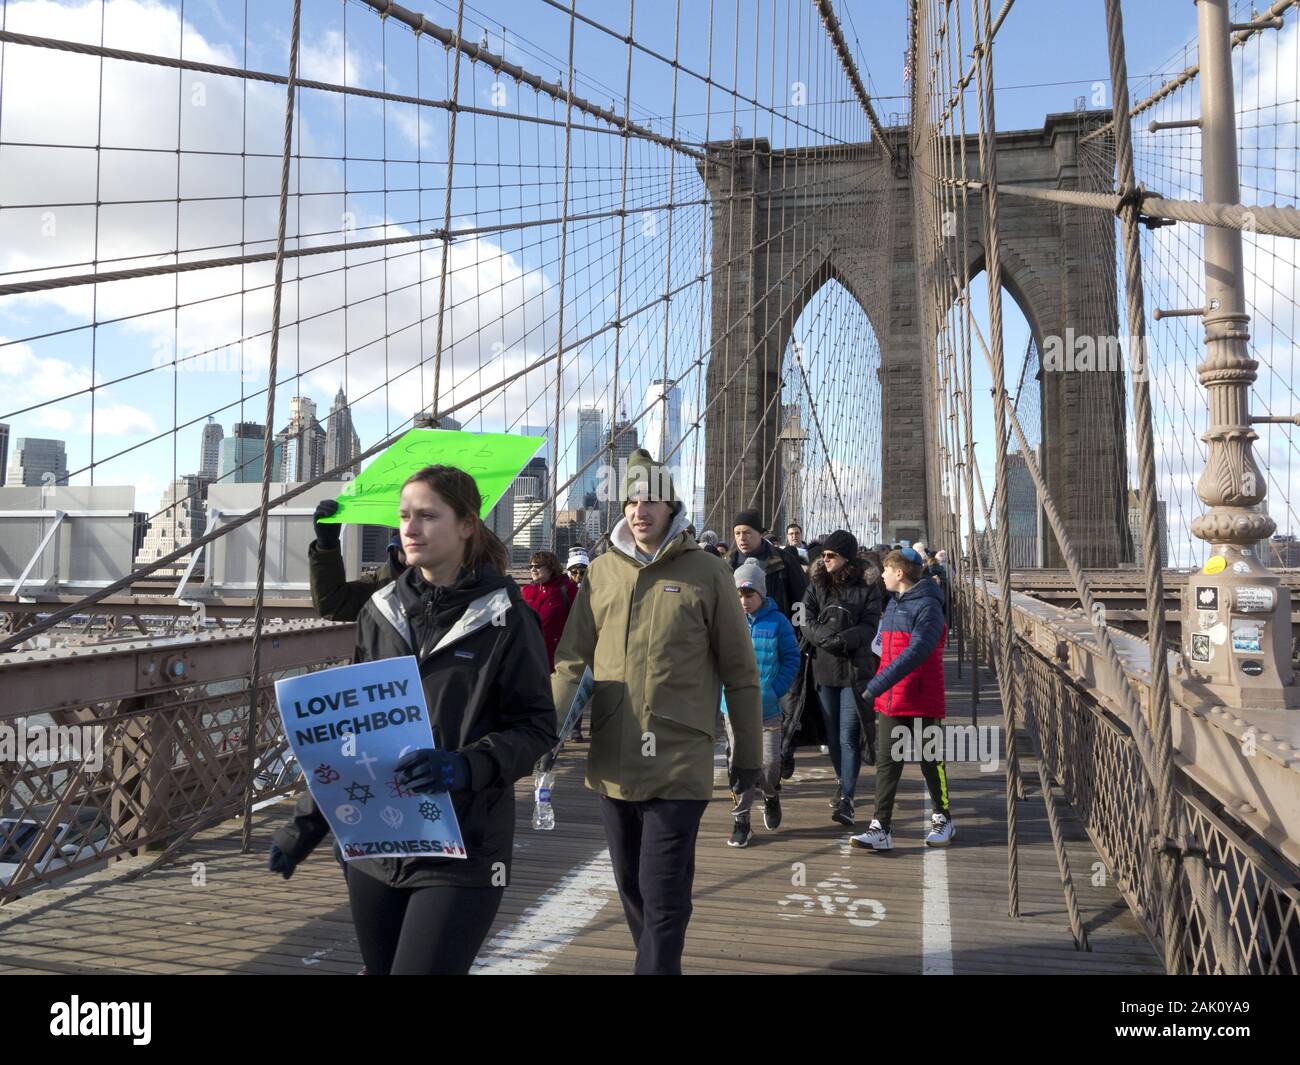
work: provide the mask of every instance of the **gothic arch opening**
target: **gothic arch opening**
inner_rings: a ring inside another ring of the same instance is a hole
[[[1000,301],[1003,321],[1004,383],[1010,402],[1040,470],[1044,466],[1044,442],[1041,341],[1024,308],[1023,297],[1004,279]],[[1013,568],[1037,568],[1046,564],[1049,534],[1022,448],[1012,428],[1008,425],[1007,481],[1011,564]],[[994,405],[991,400],[993,377],[982,349],[972,335],[971,389],[975,458],[981,474],[991,515],[997,478]],[[986,339],[990,339],[988,274],[981,268],[971,279],[968,290],[974,321]],[[988,529],[977,491],[975,502],[975,524],[977,536],[992,536]]]
[[[880,538],[881,510],[881,446],[884,427],[880,378],[881,344],[868,312],[830,266],[811,283],[787,332],[781,358],[780,463],[774,514],[779,515],[781,532],[790,520],[799,521],[808,539],[846,527],[866,546]]]

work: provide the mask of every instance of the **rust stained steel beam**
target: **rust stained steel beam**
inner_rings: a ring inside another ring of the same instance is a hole
[[[104,646],[0,654],[0,687],[6,695],[0,703],[0,720],[137,695],[161,693],[178,687],[247,677],[252,627],[173,638],[144,639]],[[262,639],[263,672],[301,668],[351,656],[355,631],[354,625],[311,620],[266,626]]]
[[[167,617],[187,617],[196,614],[194,603],[201,603],[207,617],[238,621],[252,617],[254,602],[252,598],[234,598],[200,599],[180,601],[171,596],[134,595],[108,598],[87,607],[86,615],[134,618]],[[81,602],[84,597],[70,594],[62,594],[28,600],[0,594],[0,614],[31,615],[47,614],[63,607]],[[298,619],[317,618],[318,614],[311,600],[298,598],[267,598],[265,611],[268,616]]]

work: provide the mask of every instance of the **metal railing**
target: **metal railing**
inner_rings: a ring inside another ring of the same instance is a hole
[[[148,639],[97,648],[0,655],[0,686],[6,691],[0,722],[17,754],[25,748],[29,757],[0,760],[0,819],[0,850],[8,872],[0,886],[0,903],[123,857],[166,850],[198,830],[239,814],[249,794],[254,807],[295,790],[301,782],[275,707],[274,684],[279,678],[348,662],[352,651],[354,627],[316,621],[270,624],[263,636],[264,669],[259,673],[256,737],[250,738],[247,657],[252,635],[248,628],[176,639]]]
[[[1053,627],[1052,637],[1058,641],[1055,660],[1043,652],[1044,640],[1030,638],[1031,630],[1043,622],[1013,608],[1018,665],[1023,672],[1026,714],[1032,714],[1040,738],[1044,768],[1076,813],[1121,895],[1158,950],[1162,939],[1162,900],[1156,854],[1151,844],[1157,832],[1147,819],[1152,806],[1141,797],[1149,785],[1131,732],[1099,687],[1073,675],[1066,646],[1087,652],[1084,637]],[[1206,851],[1213,887],[1226,917],[1237,969],[1244,974],[1300,974],[1300,869],[1266,844],[1255,831],[1231,815],[1224,800],[1193,780],[1180,764],[1174,782],[1188,813],[1192,845]],[[1186,973],[1213,974],[1232,969],[1220,958],[1202,910],[1180,865],[1179,889],[1185,917],[1181,949]],[[986,669],[995,670],[995,652],[986,626],[975,626],[963,619],[965,631],[977,640],[976,650]],[[977,589],[975,597],[962,597],[961,602],[981,602],[985,593]],[[1061,611],[1062,617],[1084,618],[1079,611]],[[1186,712],[1175,703],[1175,713]]]

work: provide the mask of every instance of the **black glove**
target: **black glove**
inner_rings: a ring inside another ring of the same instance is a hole
[[[433,793],[466,790],[470,783],[470,770],[468,760],[459,753],[436,749],[416,749],[401,757],[395,765],[395,777],[398,784],[412,791]]]
[[[285,880],[290,879],[297,864],[277,845],[273,842],[270,847],[268,867],[271,872],[280,873]]]
[[[848,653],[847,645],[843,637],[838,634],[832,634],[826,638],[821,647],[831,654],[840,657],[847,657]]]
[[[340,524],[323,524],[319,519],[334,515],[339,509],[338,501],[331,499],[326,499],[318,502],[313,515],[313,522],[318,547],[323,550],[337,550],[340,544],[341,528]]]
[[[759,786],[764,771],[760,768],[747,769],[741,768],[734,769],[735,783],[734,791],[737,796],[742,796],[748,791]]]

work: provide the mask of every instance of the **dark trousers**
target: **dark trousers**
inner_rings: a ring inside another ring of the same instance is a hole
[[[504,892],[504,888],[444,886],[416,888],[395,888],[359,870],[347,869],[346,877],[355,930],[368,975],[467,975],[492,925]]]
[[[894,734],[894,728],[906,729],[911,736],[900,748],[905,753],[910,753],[910,760],[920,762],[922,774],[930,792],[934,812],[949,815],[948,781],[942,755],[937,759],[925,758],[925,728],[932,725],[943,726],[944,718],[932,717],[890,717],[876,712],[876,803],[874,817],[885,831],[890,830],[895,797],[905,760],[894,756],[895,745],[898,741]],[[918,750],[913,724],[917,720],[921,727],[921,744]]]
[[[656,799],[637,802],[601,797],[601,814],[617,885],[636,950],[635,974],[680,975],[687,926],[692,912],[692,892],[697,834],[707,801]]]

